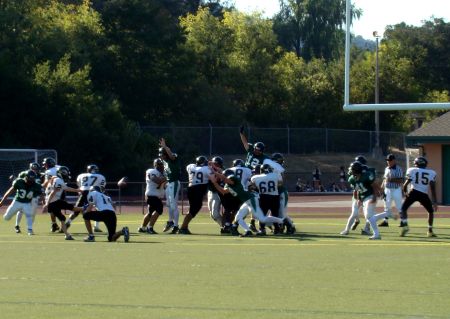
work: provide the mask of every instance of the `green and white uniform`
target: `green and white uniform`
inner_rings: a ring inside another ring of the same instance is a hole
[[[230,184],[226,184],[225,187],[232,195],[239,198],[243,203],[239,209],[236,215],[235,220],[245,231],[250,231],[249,227],[244,220],[246,216],[250,213],[252,214],[254,218],[265,224],[273,224],[275,223],[282,224],[283,220],[279,218],[271,216],[265,216],[262,211],[259,205],[259,197],[257,193],[248,191],[245,191],[241,183],[240,179],[233,175],[227,177],[234,183]]]
[[[264,160],[269,158],[267,155],[263,154],[257,156],[253,153],[254,149],[254,145],[250,143],[248,143],[247,156],[246,155],[245,166],[252,169],[253,169],[258,165],[263,165]]]
[[[179,217],[178,205],[178,201],[180,189],[180,165],[178,157],[174,153],[175,157],[172,161],[169,157],[167,160],[163,160],[164,164],[164,173],[167,177],[168,182],[167,183],[165,191],[166,199],[166,204],[168,207],[168,221],[173,221],[174,225],[178,227]]]
[[[358,178],[352,175],[349,177],[348,181],[353,189],[357,191],[358,200],[362,203],[363,211],[366,221],[366,222],[370,223],[371,227],[374,228],[370,219],[375,213],[376,202],[373,202],[374,198],[374,190],[372,185],[375,181],[376,177],[374,171],[369,169],[363,171]],[[350,223],[350,218],[352,217],[351,215],[347,224],[346,229],[351,226]],[[354,212],[351,213],[354,215]],[[356,214],[357,216],[357,209]]]
[[[40,185],[35,182],[31,184],[27,184],[24,179],[19,178],[14,181],[12,186],[16,191],[16,193],[13,201],[6,211],[3,217],[6,220],[10,220],[14,215],[20,211],[26,216],[28,228],[28,233],[32,232],[33,220],[33,212],[31,203],[34,197],[38,196],[42,193]]]

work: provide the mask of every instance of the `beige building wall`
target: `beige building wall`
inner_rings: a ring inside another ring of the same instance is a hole
[[[443,189],[443,182],[442,177],[443,179],[442,169],[443,165],[442,160],[442,144],[424,144],[423,147],[424,156],[428,159],[428,168],[434,169],[437,174],[436,181],[436,194],[438,203],[442,203]]]

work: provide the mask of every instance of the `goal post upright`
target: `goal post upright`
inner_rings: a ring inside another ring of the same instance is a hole
[[[436,103],[387,103],[365,104],[350,104],[350,62],[351,40],[350,25],[351,27],[351,0],[346,0],[346,25],[345,48],[345,61],[344,100],[343,111],[388,111],[392,110],[401,111],[413,110],[450,109],[450,102]]]

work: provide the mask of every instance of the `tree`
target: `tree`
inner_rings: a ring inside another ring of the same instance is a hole
[[[333,58],[337,58],[341,47],[343,46],[344,34],[342,27],[345,21],[345,0],[280,0],[280,12],[274,18],[274,29],[278,37],[280,43],[286,50],[294,52],[308,61],[314,57],[329,60]],[[361,11],[352,6],[352,18],[359,18]]]

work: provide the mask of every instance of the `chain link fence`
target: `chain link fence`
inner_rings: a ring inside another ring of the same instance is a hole
[[[352,130],[317,128],[261,128],[247,127],[245,133],[249,142],[264,141],[267,153],[280,152],[285,154],[340,153],[371,153],[375,145],[376,131]],[[223,155],[242,154],[242,146],[239,139],[238,127],[216,127],[212,126],[200,127],[166,127],[142,126],[142,130],[152,135],[169,139],[171,146],[176,152],[193,157],[200,154],[211,155],[219,154]],[[383,153],[388,153],[392,149],[404,151],[404,133],[396,132],[380,132],[380,146]]]

